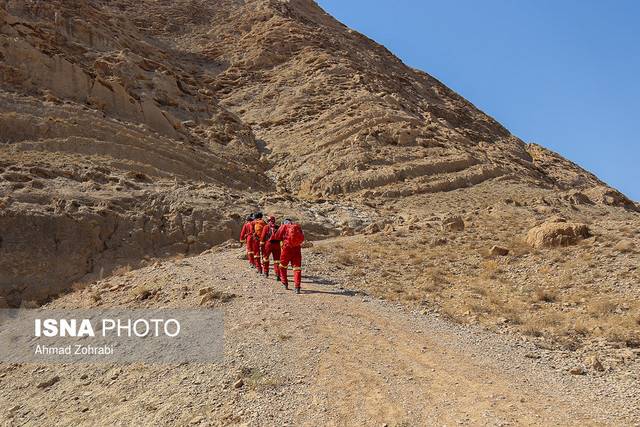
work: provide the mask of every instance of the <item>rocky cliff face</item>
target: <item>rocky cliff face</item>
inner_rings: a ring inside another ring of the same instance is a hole
[[[358,228],[386,213],[369,208],[411,198],[414,207],[424,205],[426,194],[472,187],[484,183],[567,192],[566,196],[636,210],[636,205],[577,166],[539,146],[528,145],[431,76],[406,66],[385,48],[334,20],[310,0],[203,1],[0,0],[0,290],[14,301],[45,297],[88,275],[105,274],[115,266],[154,256],[196,252],[234,236],[246,211],[260,206],[295,213],[319,236],[338,234],[342,228]]]
[[[3,2],[0,11],[0,129],[0,203],[2,210],[0,217],[0,287],[11,295],[10,300],[43,297],[89,274],[150,256],[195,252],[235,236],[241,217],[235,213],[249,204],[237,191],[268,189],[271,185],[263,170],[253,132],[234,114],[220,106],[209,90],[199,85],[164,44],[145,35],[123,17],[103,11],[98,5],[85,2],[19,2]]]

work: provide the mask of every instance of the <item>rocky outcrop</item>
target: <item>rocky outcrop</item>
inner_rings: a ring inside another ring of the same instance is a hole
[[[532,229],[527,233],[526,240],[528,244],[535,248],[554,247],[568,246],[575,244],[581,240],[590,236],[589,227],[585,224],[568,222],[561,218],[555,218],[547,221]]]

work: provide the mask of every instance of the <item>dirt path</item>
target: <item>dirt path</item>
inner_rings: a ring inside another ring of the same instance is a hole
[[[398,306],[340,290],[320,268],[309,267],[303,296],[283,289],[274,280],[261,278],[238,259],[237,249],[176,261],[166,262],[106,280],[91,288],[73,293],[55,301],[50,307],[87,307],[95,304],[95,295],[101,291],[100,306],[185,307],[199,306],[199,288],[208,287],[237,295],[228,303],[213,302],[225,310],[225,361],[219,364],[157,365],[88,365],[44,366],[0,364],[0,420],[8,425],[35,424],[185,425],[489,425],[632,425],[639,421],[637,391],[614,389],[595,378],[572,376],[553,368],[553,360],[526,358],[531,349],[512,338],[463,327],[439,319],[410,312]],[[135,301],[135,289],[142,284],[160,289],[150,299]],[[61,381],[46,389],[36,388],[39,383],[57,375]],[[245,382],[241,388],[233,385],[240,377]]]

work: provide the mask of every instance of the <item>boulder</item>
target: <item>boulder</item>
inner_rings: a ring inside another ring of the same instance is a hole
[[[509,254],[509,249],[499,246],[496,245],[492,246],[489,252],[491,256],[505,256]]]
[[[550,247],[558,247],[571,245],[575,244],[579,241],[590,236],[589,227],[585,224],[568,222],[561,218],[555,218],[545,222],[542,224],[533,228],[527,233],[526,240],[528,244],[535,248]]]
[[[442,229],[446,231],[462,231],[466,228],[463,220],[461,216],[449,216],[442,221]]]

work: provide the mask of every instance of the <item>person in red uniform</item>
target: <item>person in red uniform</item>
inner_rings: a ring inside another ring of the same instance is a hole
[[[280,276],[279,272],[280,254],[280,242],[274,239],[278,228],[275,221],[275,217],[270,216],[266,225],[263,229],[260,240],[261,250],[262,251],[263,271],[267,278],[269,274],[269,259],[272,254],[275,262],[273,263],[275,279],[279,280]]]
[[[241,229],[240,238],[240,243],[246,243],[246,248],[247,258],[251,266],[255,266],[254,258],[253,253],[254,255],[253,243],[252,239],[253,231],[253,227],[252,223],[253,219],[253,214],[247,215],[246,221]]]
[[[301,246],[304,241],[304,235],[299,224],[294,223],[289,219],[285,219],[283,224],[276,233],[275,240],[281,241],[280,274],[281,281],[287,290],[288,288],[288,264],[291,263],[293,271],[294,283],[296,294],[301,294],[301,276],[302,278],[301,262],[302,258],[301,253]]]
[[[266,227],[266,223],[263,219],[263,214],[259,212],[255,214],[253,224],[253,234],[252,232],[253,239],[254,263],[257,270],[261,275],[263,271],[262,266],[261,248],[260,241],[262,233],[264,227]]]

